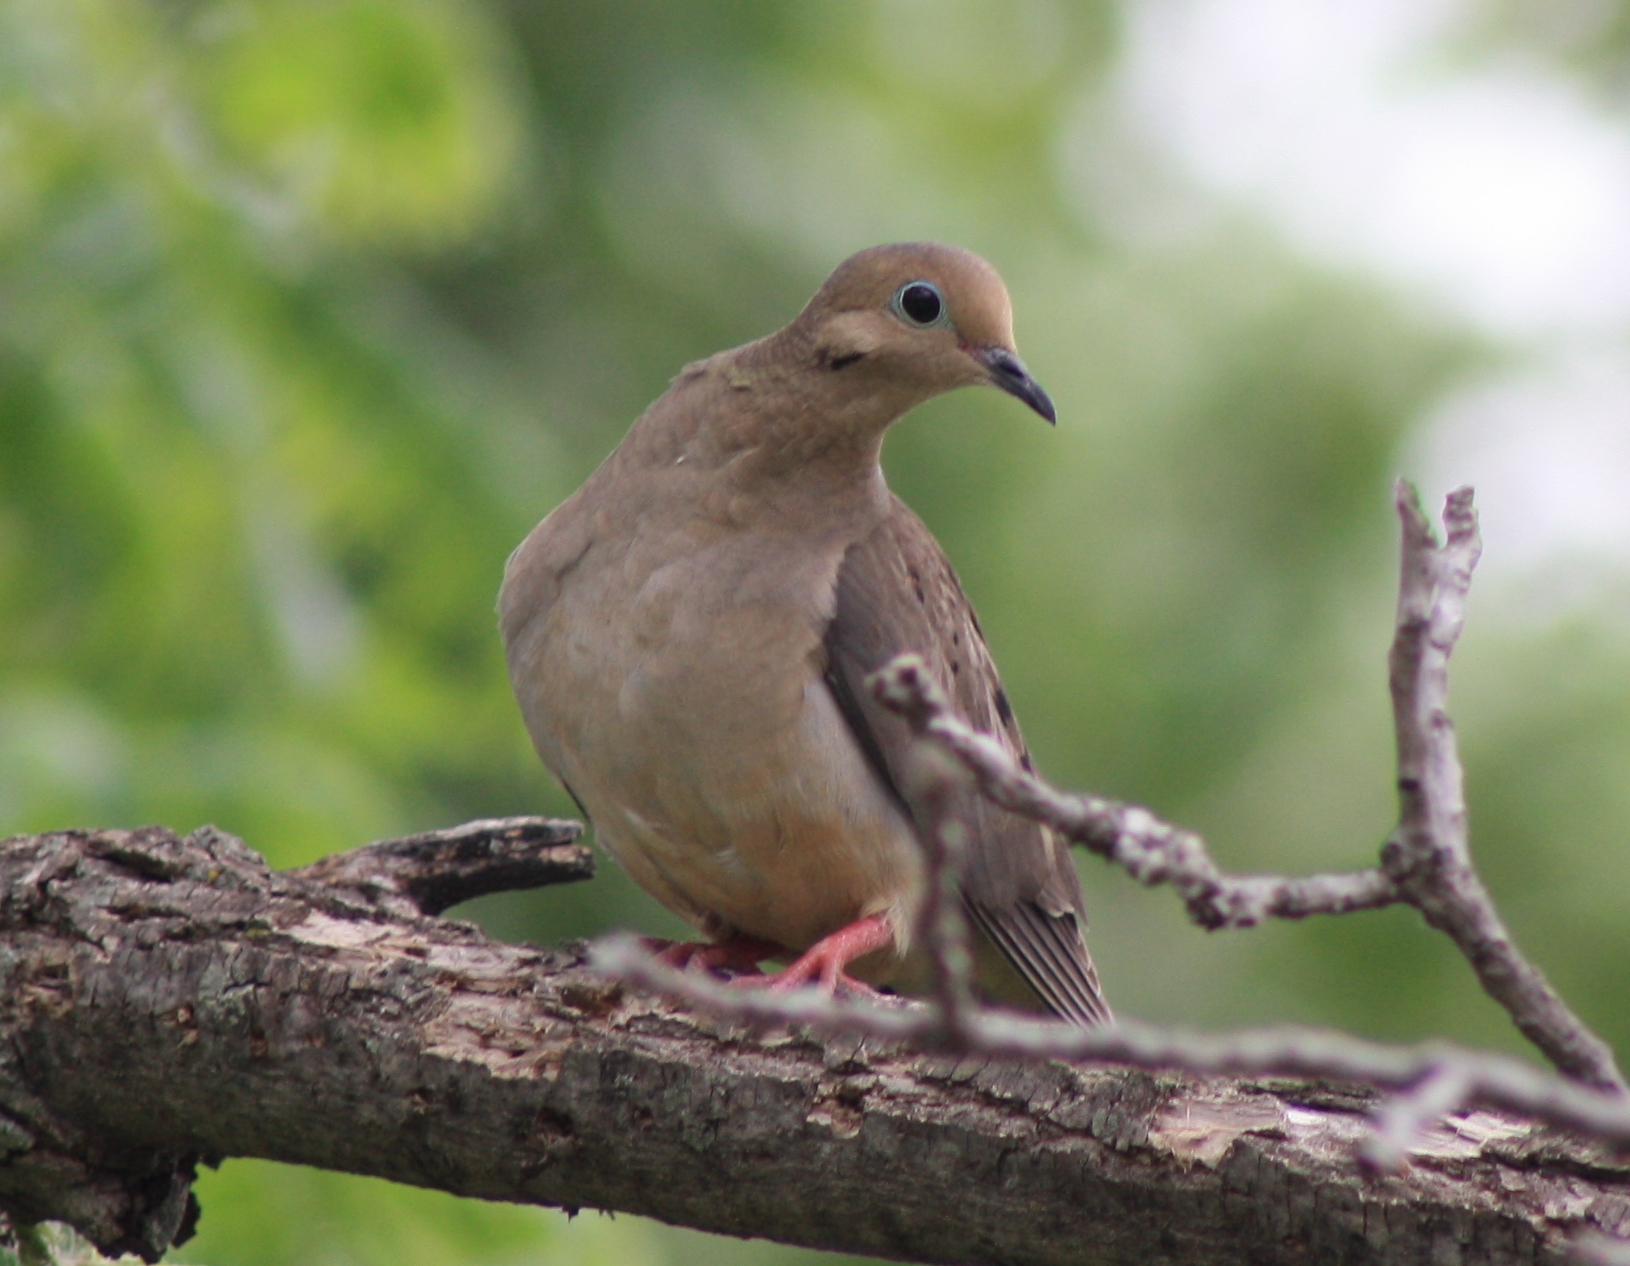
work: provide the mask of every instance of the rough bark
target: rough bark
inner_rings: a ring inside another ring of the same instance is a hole
[[[1630,1231],[1630,1163],[1600,1147],[1493,1112],[1470,1113],[1431,1133],[1397,1174],[1368,1173],[1354,1158],[1370,1101],[1363,1088],[1178,1076],[1122,1068],[956,1061],[776,1030],[754,1034],[596,976],[579,952],[496,944],[471,925],[414,912],[435,904],[424,876],[447,859],[430,848],[417,884],[399,882],[400,848],[277,875],[243,844],[207,827],[186,838],[156,829],[18,837],[0,845],[0,1206],[17,1221],[65,1220],[108,1251],[136,1251],[151,1260],[191,1228],[194,1165],[250,1155],[379,1176],[481,1198],[628,1211],[703,1229],[908,1260],[968,1263],[1346,1263],[1561,1262],[1581,1230]],[[583,873],[570,823],[516,847],[552,857],[528,873]],[[468,875],[469,847],[452,848]]]

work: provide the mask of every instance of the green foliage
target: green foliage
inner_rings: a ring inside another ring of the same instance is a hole
[[[1100,187],[1124,160],[1092,105],[1113,66],[1120,12],[1109,4],[602,0],[529,5],[401,0],[0,0],[0,830],[215,820],[286,866],[387,834],[513,811],[573,812],[536,765],[510,699],[491,609],[506,555],[528,528],[587,474],[683,362],[777,327],[846,252],[885,239],[942,236],[986,253],[1012,284],[1021,349],[1061,407],[1055,432],[994,393],[965,393],[928,405],[889,442],[889,478],[940,534],[975,599],[1040,762],[1058,781],[1142,799],[1209,834],[1228,865],[1303,870],[1365,864],[1392,818],[1384,668],[1395,544],[1387,490],[1405,440],[1429,407],[1493,356],[1471,334],[1361,278],[1317,270],[1244,215],[1208,208],[1180,233],[1129,233]],[[1503,618],[1523,597],[1478,591],[1457,684],[1478,852],[1519,936],[1610,1039],[1629,1043],[1625,765],[1630,752],[1630,664],[1606,614],[1546,628]],[[1093,864],[1085,867],[1104,981],[1122,1011],[1197,1024],[1301,1020],[1405,1039],[1438,1035],[1521,1048],[1449,948],[1403,912],[1205,939],[1163,893],[1145,893]],[[178,1259],[211,1263],[811,1260],[770,1246],[728,1245],[637,1222],[484,1206],[349,1178],[236,1160],[202,1181],[203,1229]],[[481,902],[476,912],[499,934],[544,940],[674,924],[614,872],[588,886]],[[1556,56],[1591,61],[1574,36]]]
[[[490,1204],[374,1180],[239,1160],[200,1181],[198,1194],[210,1210],[195,1241],[173,1257],[220,1266],[275,1266],[293,1262],[340,1266],[439,1266],[451,1262],[512,1263],[653,1264],[662,1261],[652,1236],[636,1226],[631,1236],[617,1224],[590,1213],[581,1227],[568,1225],[565,1215],[528,1207]]]

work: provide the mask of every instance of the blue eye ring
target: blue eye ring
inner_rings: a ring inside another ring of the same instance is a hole
[[[924,329],[949,324],[948,307],[940,290],[935,284],[926,280],[919,279],[905,283],[895,293],[890,302],[891,310],[904,321],[915,328]]]

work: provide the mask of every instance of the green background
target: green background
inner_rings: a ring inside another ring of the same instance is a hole
[[[1389,485],[1431,407],[1524,353],[1373,275],[1311,263],[1250,208],[1194,199],[1198,228],[1130,233],[1093,190],[1118,175],[1158,180],[1092,103],[1116,68],[1126,14],[1113,3],[343,0],[0,0],[0,834],[82,825],[217,822],[286,867],[387,835],[507,813],[574,811],[533,757],[507,688],[492,606],[508,550],[599,462],[682,363],[782,325],[844,254],[881,240],[943,237],[982,252],[1009,280],[1021,353],[1059,404],[1056,431],[995,392],[964,392],[919,409],[889,439],[888,477],[940,536],[976,604],[1041,767],[1058,783],[1133,799],[1204,832],[1227,867],[1308,871],[1369,863],[1394,816],[1385,678],[1396,552]],[[1630,667],[1622,577],[1558,618],[1526,619],[1523,586],[1475,592],[1455,682],[1477,856],[1517,936],[1593,1026],[1630,1049]],[[1186,924],[1175,900],[1084,858],[1095,955],[1122,1014],[1209,1026],[1286,1021],[1523,1049],[1451,948],[1405,910],[1210,936]],[[812,1262],[815,1254],[711,1239],[632,1219],[488,1206],[362,1180],[235,1160],[201,1181],[202,1231],[174,1260],[233,1266],[292,1263]],[[1548,25],[1516,1],[1483,7],[1448,57],[1470,63],[1517,46],[1618,101],[1628,24]],[[675,924],[608,865],[592,885],[490,899],[467,911],[503,936],[541,940]]]

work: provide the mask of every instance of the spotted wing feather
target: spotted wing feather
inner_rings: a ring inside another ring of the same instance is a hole
[[[913,739],[905,722],[878,704],[864,684],[865,677],[907,650],[921,656],[969,724],[998,738],[1028,769],[1030,760],[977,619],[943,551],[917,516],[895,497],[890,512],[880,527],[848,551],[838,571],[836,612],[825,634],[826,680],[864,752],[920,826],[924,817],[907,792]],[[970,919],[1051,1012],[1082,1025],[1109,1023],[1111,1017],[1082,934],[1086,921],[1079,881],[1066,847],[1042,825],[999,809],[970,788],[954,809],[971,830],[963,893]]]

